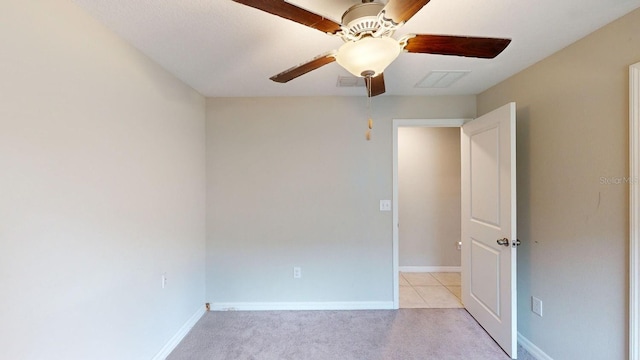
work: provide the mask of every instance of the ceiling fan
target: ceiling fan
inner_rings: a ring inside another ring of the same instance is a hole
[[[383,71],[403,50],[410,53],[422,53],[483,58],[494,58],[508,46],[510,39],[439,35],[413,34],[407,35],[398,40],[392,37],[393,33],[418,12],[430,0],[389,0],[386,5],[374,0],[364,0],[345,11],[340,24],[292,4],[282,0],[232,0],[234,1],[293,21],[341,38],[345,42],[340,48],[318,56],[307,62],[293,67],[270,78],[274,82],[284,83],[335,61],[355,76],[364,77],[369,97],[379,95],[385,92],[385,88]]]

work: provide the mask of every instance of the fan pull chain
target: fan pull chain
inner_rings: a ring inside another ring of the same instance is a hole
[[[367,84],[368,90],[368,107],[367,105],[369,117],[368,120],[368,129],[365,134],[365,137],[367,141],[371,141],[371,131],[373,127],[372,112],[372,103],[371,99],[372,89],[372,82],[371,84],[372,79],[370,75],[368,76],[367,76],[365,80]]]

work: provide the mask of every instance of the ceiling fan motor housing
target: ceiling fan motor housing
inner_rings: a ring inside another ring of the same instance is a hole
[[[385,5],[378,2],[367,2],[352,6],[342,15],[342,23],[343,31],[348,38],[353,41],[361,37],[366,34],[372,35],[380,30],[382,26],[379,15]],[[391,36],[390,32],[385,31],[383,34],[375,34],[378,36],[382,35],[387,36]]]

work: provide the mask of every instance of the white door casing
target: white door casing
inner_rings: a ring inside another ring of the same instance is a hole
[[[630,208],[629,212],[630,222],[630,280],[629,337],[629,360],[640,360],[640,246],[640,131],[640,62],[630,66],[630,123],[629,127],[630,131],[630,165],[629,184]]]
[[[462,296],[465,307],[502,348],[509,355],[515,359],[517,352],[516,240],[517,240],[516,213],[515,122],[515,103],[510,103],[464,125],[461,132],[462,180],[461,198],[462,251]],[[497,244],[499,239],[507,239],[507,246]]]

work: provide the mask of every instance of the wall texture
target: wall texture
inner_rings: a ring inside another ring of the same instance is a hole
[[[404,127],[398,128],[398,180],[399,202],[399,266],[461,266],[461,256],[456,244],[461,240],[461,216],[460,212],[461,200],[461,183],[460,128]]]
[[[392,275],[392,213],[379,211],[379,200],[392,198],[392,118],[467,118],[475,116],[475,96],[422,98],[385,96],[373,99],[374,128],[372,141],[365,141],[368,114],[366,97],[336,98],[214,98],[207,101],[207,300],[213,303],[349,302],[391,302],[393,298]],[[293,266],[301,266],[302,279],[292,279]]]
[[[628,278],[628,186],[618,182],[628,176],[628,66],[640,60],[640,10],[636,10],[478,96],[478,115],[482,114],[510,101],[517,101],[518,236],[523,242],[518,251],[519,331],[554,359],[623,359],[627,358]],[[543,300],[544,318],[531,313],[530,299],[532,295]]]
[[[0,3],[0,293],[0,359],[151,359],[204,303],[205,192],[205,99],[146,58],[66,0],[38,1],[5,0]],[[168,286],[161,290],[161,273],[167,272]]]

